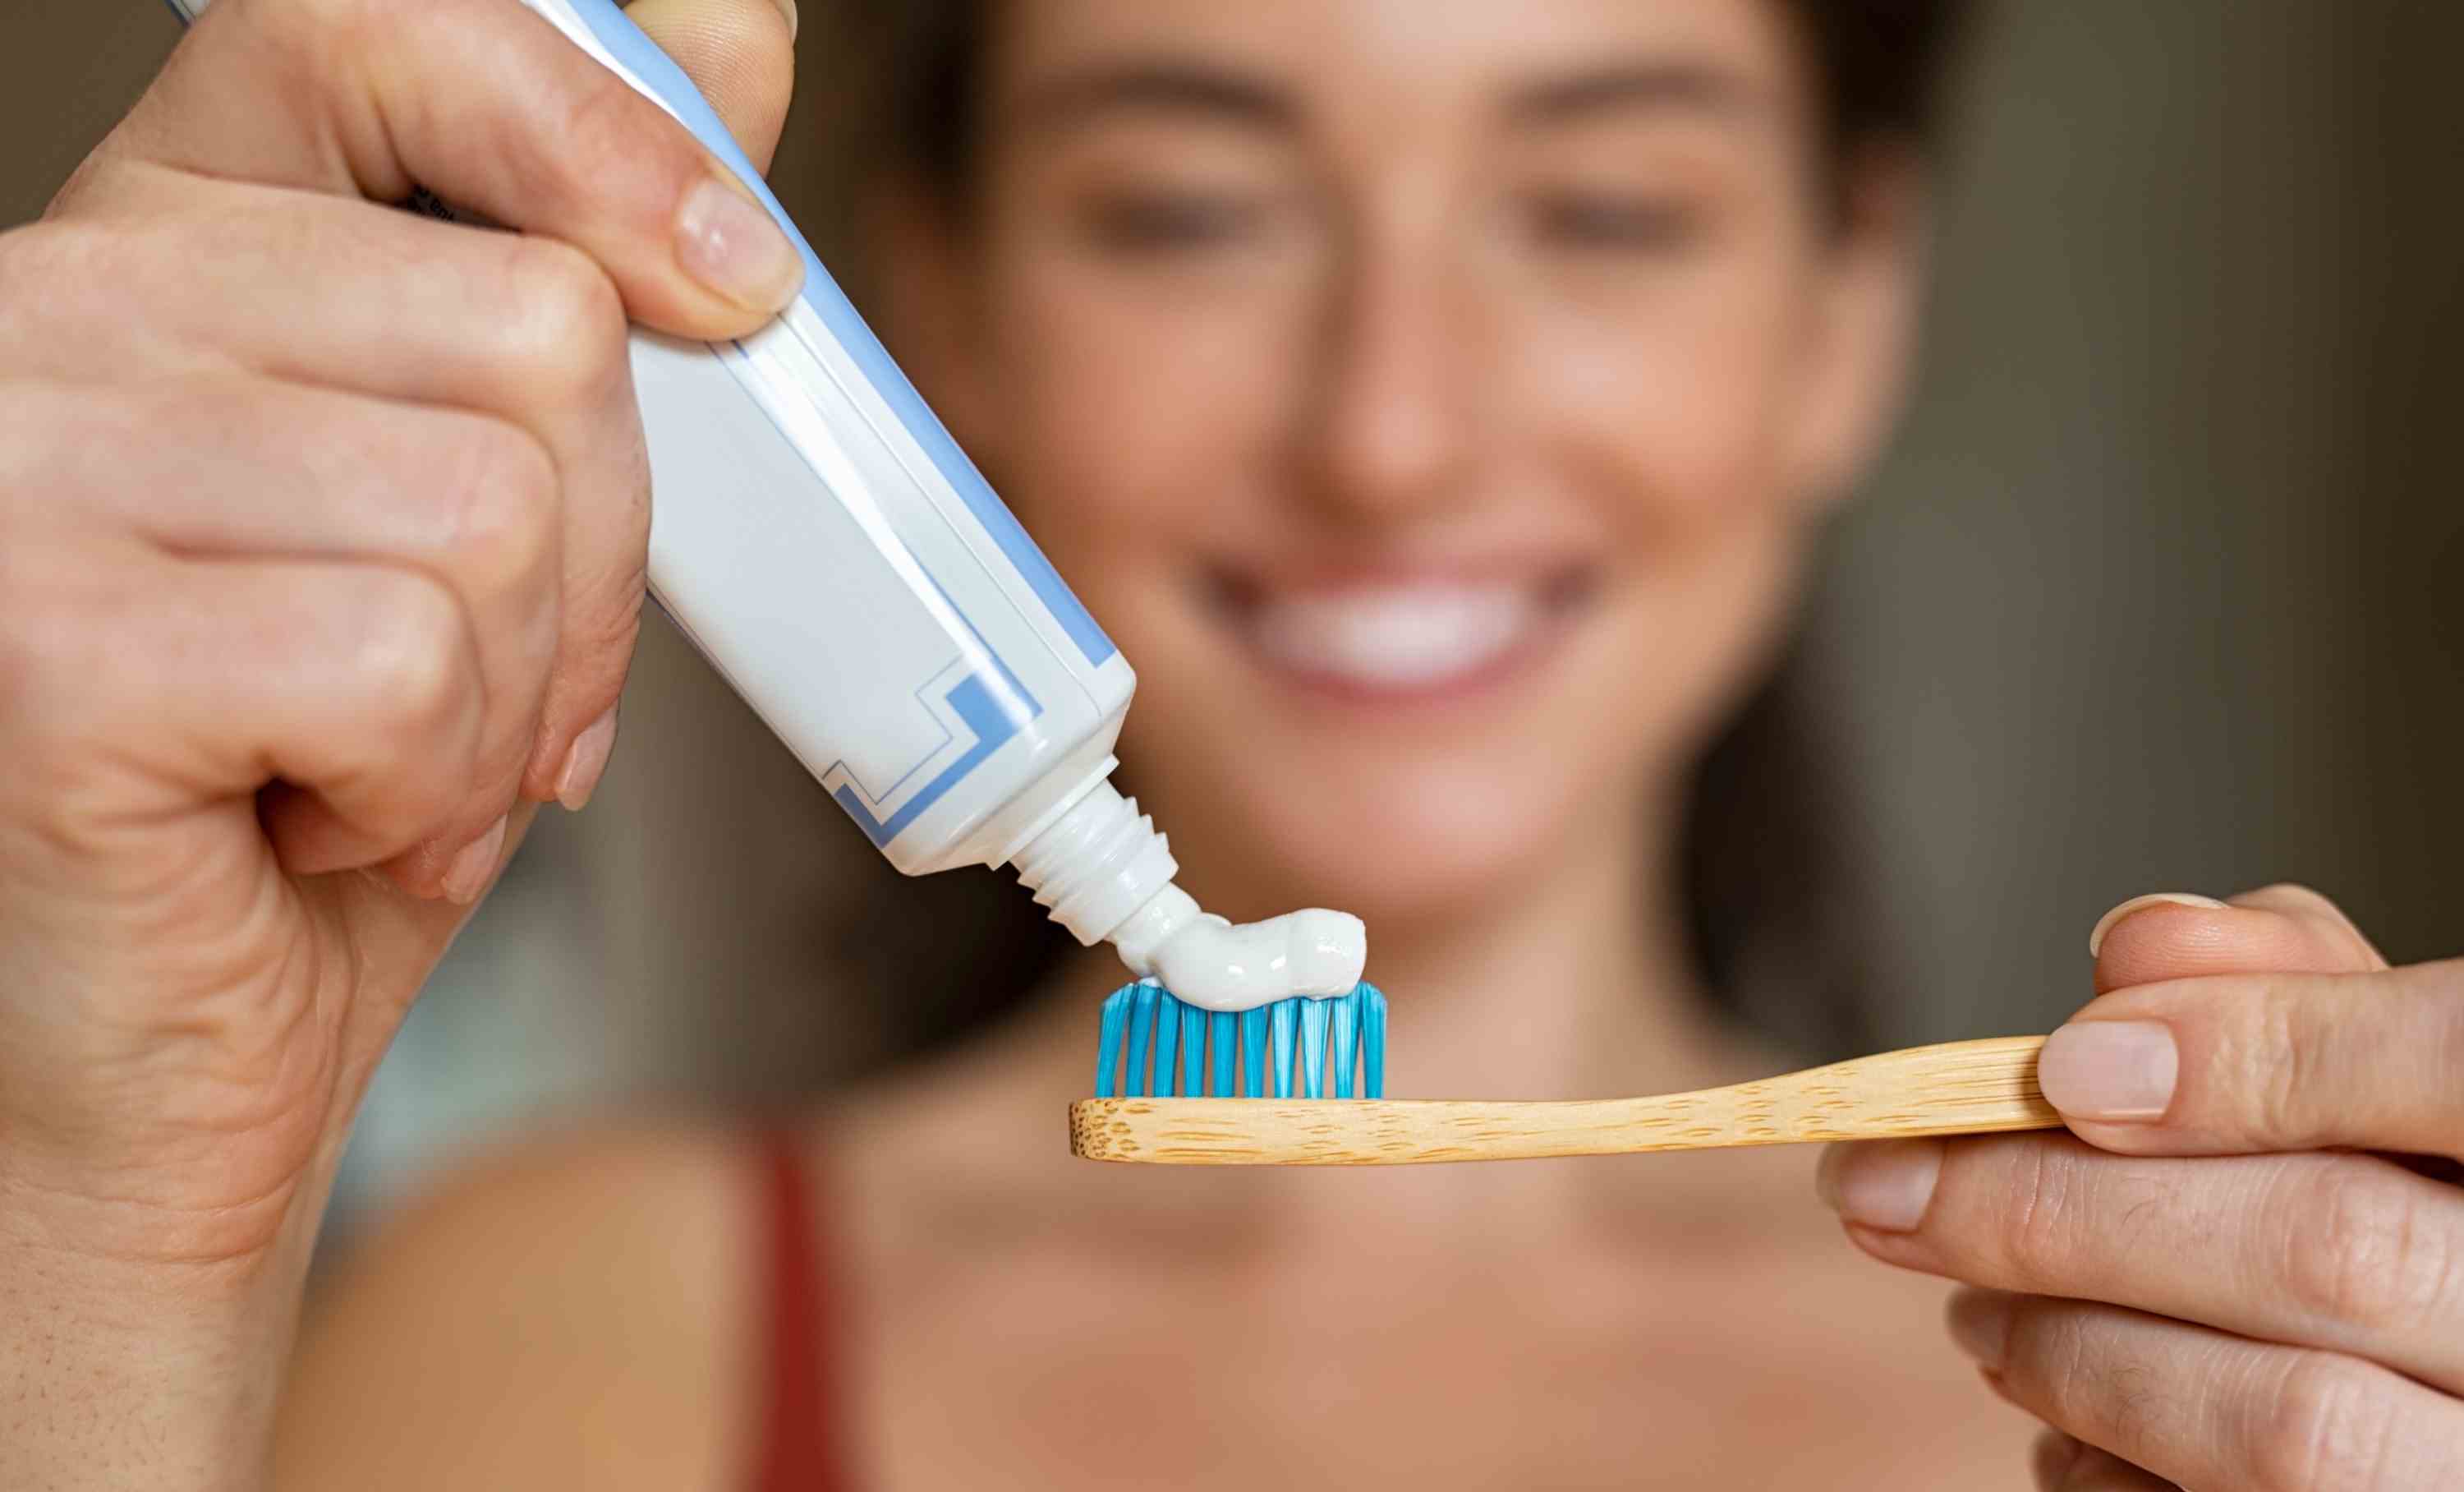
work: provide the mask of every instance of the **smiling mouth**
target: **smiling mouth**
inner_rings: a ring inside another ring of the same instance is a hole
[[[1500,575],[1377,575],[1282,589],[1224,573],[1213,577],[1212,608],[1266,668],[1314,691],[1367,701],[1402,702],[1458,696],[1497,684],[1536,661],[1598,589],[1590,567],[1570,564],[1552,568]]]

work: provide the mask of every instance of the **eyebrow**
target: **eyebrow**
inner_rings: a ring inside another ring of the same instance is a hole
[[[1514,123],[1529,125],[1568,124],[1624,110],[1705,112],[1728,116],[1749,111],[1755,93],[1740,77],[1707,63],[1686,60],[1645,60],[1613,63],[1557,77],[1517,90],[1507,102],[1507,117]]]
[[[1075,126],[1115,113],[1179,115],[1243,124],[1282,133],[1297,128],[1301,110],[1288,93],[1266,79],[1207,63],[1161,57],[1115,60],[1069,72],[1030,87],[1021,100],[1018,111],[1023,122],[1048,127]]]

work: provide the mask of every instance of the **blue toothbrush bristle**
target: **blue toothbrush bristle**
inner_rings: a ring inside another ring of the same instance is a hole
[[[1364,1098],[1382,1098],[1384,1089],[1385,1049],[1387,1030],[1387,1001],[1380,991],[1364,982],[1354,991],[1361,1001],[1359,1029],[1362,1063],[1362,1094]]]
[[[1333,1096],[1338,1099],[1350,1099],[1353,1096],[1356,1054],[1356,1031],[1362,1000],[1357,987],[1351,993],[1324,1002],[1331,1008],[1331,1027]]]
[[[1299,1000],[1287,999],[1270,1005],[1270,1059],[1268,1085],[1272,1097],[1284,1100],[1293,1098],[1293,1073],[1295,1058],[1295,1036]]]
[[[1178,1002],[1165,990],[1157,990],[1157,1011],[1155,1026],[1153,1062],[1153,1092],[1158,1097],[1180,1095],[1177,1080],[1179,1069],[1175,1058],[1180,1028]]]
[[[1383,1098],[1387,1003],[1381,992],[1365,982],[1340,997],[1293,997],[1237,1013],[1211,1012],[1178,1001],[1155,982],[1141,981],[1112,992],[1102,1005],[1095,1097],[1261,1097],[1318,1099]]]
[[[1205,1047],[1207,1033],[1207,1012],[1195,1005],[1183,1005],[1181,1009],[1180,1031],[1181,1057],[1179,1083],[1177,1090],[1180,1096],[1199,1096],[1205,1091]]]
[[[1216,1012],[1209,1014],[1209,1036],[1211,1048],[1212,1071],[1206,1093],[1210,1096],[1230,1096],[1235,1093],[1235,1076],[1238,1052],[1235,1037],[1238,1016],[1231,1012]]]
[[[1243,1063],[1241,1097],[1259,1098],[1265,1095],[1265,1042],[1269,1016],[1266,1007],[1258,1007],[1241,1013],[1239,1017]]]
[[[1158,987],[1142,981],[1129,988],[1131,1001],[1124,1092],[1128,1097],[1142,1097],[1148,1094],[1147,1057],[1153,1027]]]
[[[1115,1075],[1120,1063],[1130,1004],[1136,986],[1126,986],[1107,997],[1102,1006],[1098,1063],[1095,1077],[1094,1097],[1109,1098],[1115,1095]]]
[[[1301,1072],[1302,1097],[1309,1099],[1323,1099],[1326,1095],[1326,1052],[1331,1008],[1335,1002],[1331,999],[1312,999],[1305,1002],[1301,1007],[1302,1064]]]

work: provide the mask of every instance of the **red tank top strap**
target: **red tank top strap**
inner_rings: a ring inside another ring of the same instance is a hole
[[[816,1218],[814,1175],[794,1131],[783,1127],[763,1130],[759,1137],[762,1226],[756,1231],[764,1310],[755,1336],[764,1344],[756,1404],[757,1420],[751,1492],[849,1492],[836,1430],[837,1392],[830,1372],[836,1334],[821,1230]]]

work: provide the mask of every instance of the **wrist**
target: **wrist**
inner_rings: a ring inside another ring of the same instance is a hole
[[[121,1257],[77,1245],[76,1206],[18,1205],[0,1182],[0,1487],[39,1487],[66,1492],[264,1492],[275,1417],[297,1327],[312,1227],[254,1256],[187,1260]]]

